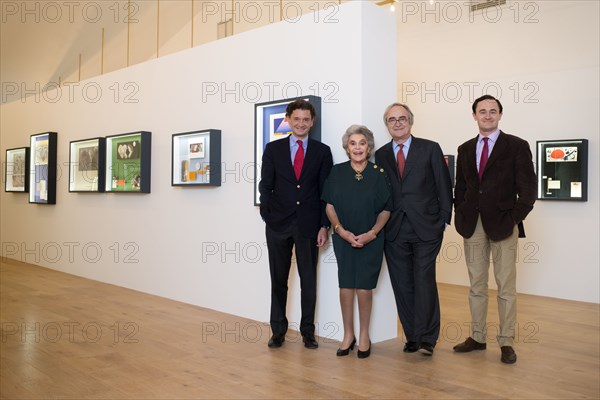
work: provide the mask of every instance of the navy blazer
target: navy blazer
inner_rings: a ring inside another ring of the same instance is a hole
[[[289,136],[285,138],[268,143],[263,153],[261,171],[261,180],[259,184],[260,200],[260,213],[267,226],[276,231],[284,231],[296,218],[300,233],[306,237],[316,237],[320,227],[330,225],[325,212],[325,203],[321,200],[321,196],[325,181],[328,176],[333,165],[332,155],[329,146],[309,138],[307,149],[302,171],[299,180],[295,175],[291,159]]]
[[[438,143],[425,139],[418,138],[413,136],[406,161],[403,178],[400,178],[394,153],[392,141],[380,148],[375,154],[376,162],[386,170],[392,187],[394,209],[385,229],[386,240],[393,241],[399,232],[402,220],[406,215],[419,239],[426,241],[440,238],[447,224],[451,223],[452,203],[452,184],[448,168],[441,149]]]
[[[537,195],[537,182],[528,141],[501,131],[488,160],[480,183],[477,169],[476,154],[477,136],[458,147],[455,195],[455,227],[461,236],[468,238],[473,235],[479,215],[485,232],[491,240],[501,240],[510,236],[517,224],[519,228],[519,237],[525,237],[522,222],[532,209]]]

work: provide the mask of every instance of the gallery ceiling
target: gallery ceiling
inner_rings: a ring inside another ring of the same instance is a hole
[[[89,22],[94,20],[91,15],[87,16],[71,4],[76,4],[76,2],[17,2],[2,0],[0,4],[1,8],[0,33],[0,79],[4,87],[16,85],[33,90],[38,84],[42,87],[49,82],[57,81],[59,74],[66,76],[77,71],[79,54],[84,50],[77,45],[82,42],[82,38],[93,33],[97,36],[98,24]],[[128,29],[126,24],[114,25],[114,29]]]

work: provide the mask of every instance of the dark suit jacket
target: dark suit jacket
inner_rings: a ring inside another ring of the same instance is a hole
[[[306,154],[300,179],[296,178],[291,160],[289,137],[268,143],[263,154],[261,170],[261,180],[259,184],[260,200],[260,214],[268,226],[275,231],[284,231],[296,217],[299,230],[304,237],[316,237],[320,227],[330,225],[325,212],[325,203],[320,200],[325,181],[328,176],[333,165],[332,155],[329,147],[321,142],[309,138]]]
[[[458,233],[467,238],[473,235],[479,214],[484,229],[489,238],[496,241],[509,237],[513,232],[515,224],[519,224],[519,237],[525,237],[522,222],[533,207],[536,197],[537,183],[529,144],[525,140],[501,131],[490,155],[480,183],[476,163],[476,147],[478,136],[462,144],[458,149],[455,194],[455,225]]]
[[[386,226],[385,234],[386,240],[393,241],[398,234],[402,220],[406,215],[417,235],[423,242],[440,238],[445,228],[445,224],[449,224],[451,220],[452,204],[452,185],[448,168],[441,149],[438,143],[413,136],[406,161],[403,179],[400,178],[391,141],[376,151],[376,163],[381,166],[387,171],[392,188],[394,209]]]

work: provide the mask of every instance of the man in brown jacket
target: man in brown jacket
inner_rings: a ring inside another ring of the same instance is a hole
[[[472,335],[464,342],[454,347],[455,352],[467,352],[486,349],[486,322],[488,303],[488,282],[489,260],[493,261],[495,278],[498,288],[498,308],[500,323],[497,339],[501,349],[501,361],[510,364],[516,362],[516,354],[513,349],[516,318],[516,262],[518,237],[524,237],[523,220],[532,209],[536,198],[536,180],[529,143],[521,138],[501,132],[498,127],[503,111],[501,103],[491,95],[485,95],[475,100],[472,107],[473,116],[479,127],[479,135],[458,147],[455,195],[455,228],[464,239],[465,254],[470,281],[469,301],[472,319]]]

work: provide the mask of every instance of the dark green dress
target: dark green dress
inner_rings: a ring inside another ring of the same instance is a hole
[[[363,179],[359,181],[355,178],[356,174],[349,161],[334,166],[325,184],[322,199],[327,203],[333,205],[341,225],[347,230],[357,235],[367,232],[374,226],[378,215],[384,210],[392,211],[392,201],[391,190],[385,173],[382,168],[370,162],[362,173]],[[355,248],[334,232],[333,237],[333,244],[338,266],[339,288],[372,289],[376,287],[383,260],[384,233],[382,229],[375,239],[362,248]]]

